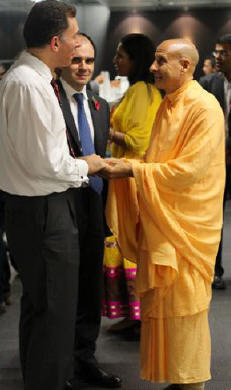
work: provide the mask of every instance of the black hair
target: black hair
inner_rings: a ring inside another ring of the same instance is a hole
[[[120,41],[123,48],[133,62],[132,73],[128,77],[129,81],[131,85],[139,81],[143,81],[147,83],[154,83],[154,76],[149,69],[154,60],[155,46],[153,42],[146,36],[142,34],[137,33],[133,33],[125,36]]]
[[[231,34],[224,34],[226,35],[221,35],[216,41],[217,44],[229,44],[231,48]]]
[[[86,34],[82,32],[79,32],[78,35],[85,37],[91,44],[94,50],[94,55],[96,58],[97,50],[95,44],[92,39],[91,37]]]
[[[28,48],[39,48],[49,44],[53,36],[60,36],[68,27],[68,22],[67,17],[76,17],[76,9],[74,6],[55,0],[45,0],[35,4],[29,13],[25,23],[23,33],[26,44]]]

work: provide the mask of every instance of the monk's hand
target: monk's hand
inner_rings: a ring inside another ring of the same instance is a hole
[[[100,176],[106,179],[122,178],[133,177],[133,172],[132,165],[129,161],[125,161],[120,159],[112,158],[108,159],[105,159],[106,167],[101,170],[98,174]]]

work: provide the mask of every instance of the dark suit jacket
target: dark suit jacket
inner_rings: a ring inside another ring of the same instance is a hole
[[[109,131],[110,123],[110,112],[108,103],[97,95],[92,92],[87,90],[88,99],[94,130],[94,142],[96,154],[100,155],[101,157],[105,157],[107,143]],[[58,80],[57,83],[59,87],[61,106],[66,124],[69,130],[69,134],[71,134],[73,147],[77,156],[82,156],[82,150],[81,145],[75,123],[66,93],[60,80]]]
[[[77,373],[80,368],[79,361],[86,361],[94,358],[94,353],[96,346],[96,340],[99,334],[101,318],[103,276],[103,261],[105,230],[106,227],[104,217],[103,197],[105,198],[106,188],[104,184],[102,196],[95,192],[90,186],[85,188],[77,188],[75,191],[75,211],[79,234],[80,258],[79,276],[76,282],[78,286],[78,300],[76,320],[74,351],[74,369]],[[91,114],[94,130],[94,138],[95,152],[103,158],[105,155],[110,123],[109,118],[109,106],[106,101],[90,91],[87,91],[88,97],[88,102]],[[68,130],[68,137],[72,136],[71,146],[75,148],[76,156],[81,156],[82,152],[81,145],[69,102],[64,89],[60,81],[58,83],[61,107]]]
[[[202,77],[199,81],[202,87],[215,96],[219,102],[225,115],[226,109],[226,102],[224,86],[224,76],[220,73],[211,73],[210,75]],[[226,170],[226,186],[224,198],[224,203],[227,195],[227,188],[231,188],[230,165],[227,161]],[[231,130],[229,127],[229,133],[228,138],[226,141],[226,154],[230,159],[231,153],[231,138],[230,136]],[[216,274],[223,273],[222,271],[218,271],[218,268],[222,266],[220,265],[221,259],[221,247],[220,245],[216,262]],[[229,191],[230,194],[230,190]]]
[[[220,104],[223,110],[224,113],[226,109],[226,102],[224,88],[224,77],[222,74],[218,73],[211,73],[210,75],[204,76],[200,78],[199,82],[204,89],[211,93],[216,97]]]

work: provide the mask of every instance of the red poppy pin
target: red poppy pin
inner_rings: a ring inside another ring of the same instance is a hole
[[[100,107],[100,105],[99,101],[96,100],[94,96],[93,95],[92,99],[94,106],[97,111],[99,111]]]

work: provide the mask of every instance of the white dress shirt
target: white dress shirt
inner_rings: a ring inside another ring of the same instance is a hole
[[[66,127],[62,112],[51,84],[52,76],[50,69],[41,60],[24,51],[6,76],[0,83],[0,159],[1,163],[0,176],[0,189],[12,194],[30,196],[46,195],[55,192],[61,192],[71,187],[78,187],[87,182],[88,164],[83,160],[70,157],[66,134]]]
[[[72,114],[74,118],[76,127],[79,135],[78,122],[78,105],[76,101],[73,96],[74,94],[78,93],[82,93],[83,95],[83,99],[84,109],[88,123],[90,130],[91,136],[94,143],[94,128],[93,124],[90,110],[88,102],[88,98],[86,90],[86,86],[83,87],[82,91],[77,91],[70,86],[65,80],[61,78],[62,85],[65,90],[70,106]]]

